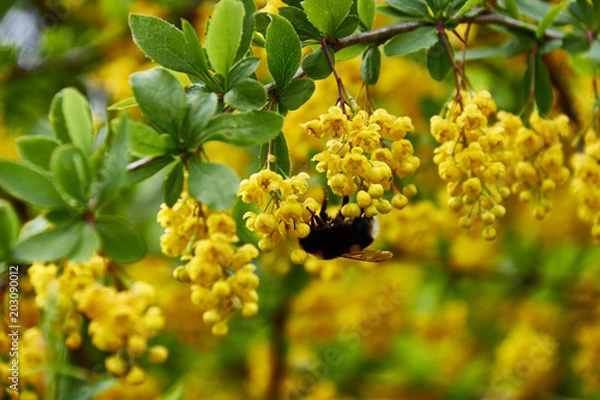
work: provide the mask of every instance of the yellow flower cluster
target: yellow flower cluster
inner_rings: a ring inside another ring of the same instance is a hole
[[[575,370],[581,377],[587,389],[591,392],[597,392],[600,388],[600,370],[598,367],[600,364],[600,319],[596,319],[595,323],[586,324],[579,328],[576,334],[576,341],[579,345],[579,349],[573,361]]]
[[[491,377],[490,388],[494,395],[508,398],[521,399],[534,398],[539,392],[539,388],[548,388],[555,372],[558,344],[554,337],[538,330],[525,323],[521,323],[514,326],[496,351],[496,355]]]
[[[574,178],[572,182],[572,190],[578,202],[578,207],[577,209],[579,217],[592,225],[591,232],[594,239],[600,241],[600,139],[594,131],[590,130],[585,134],[583,152],[574,155],[572,161]]]
[[[520,202],[527,203],[533,199],[537,200],[533,215],[538,219],[542,220],[553,205],[547,195],[554,191],[557,185],[565,183],[570,175],[570,171],[564,164],[564,154],[560,139],[570,137],[569,118],[565,115],[560,115],[552,120],[541,118],[535,110],[529,117],[529,127],[523,126],[521,119],[508,113],[499,112],[498,117],[508,136],[508,146],[512,149],[514,158],[511,165],[512,185],[512,192],[519,196]]]
[[[505,153],[506,133],[502,127],[488,126],[488,119],[496,112],[496,105],[488,92],[481,92],[472,97],[467,93],[463,94],[464,103],[462,109],[455,104],[451,106],[448,120],[438,116],[431,117],[431,133],[440,146],[435,149],[434,161],[438,166],[439,177],[447,183],[447,189],[449,196],[448,205],[454,211],[461,214],[460,225],[464,228],[470,228],[473,224],[475,215],[479,217],[484,224],[483,237],[489,240],[496,238],[496,230],[493,226],[497,218],[504,216],[506,211],[501,202],[511,194],[507,181],[507,171],[509,155]]]
[[[18,347],[18,360],[16,357],[8,360],[6,362],[0,359],[0,399],[25,399],[38,400],[44,392],[44,388],[46,377],[44,372],[46,367],[47,358],[46,349],[46,343],[39,327],[27,328],[24,332],[19,332]],[[15,339],[15,336],[10,336],[5,332],[1,332],[0,337],[0,354],[9,355],[11,348],[15,348],[12,343]],[[9,387],[19,387],[19,391],[14,390]],[[13,364],[11,360],[17,360],[19,364]]]
[[[245,203],[252,203],[262,209],[261,213],[248,212],[243,216],[246,220],[246,226],[249,230],[259,233],[261,237],[258,245],[261,250],[267,252],[272,251],[286,236],[294,240],[306,237],[310,232],[310,224],[313,217],[318,211],[320,206],[314,198],[308,196],[304,201],[300,201],[300,197],[305,194],[308,189],[308,181],[309,175],[304,172],[286,179],[272,170],[263,169],[241,182],[238,194]],[[295,252],[292,258],[298,253],[302,256],[301,252]],[[304,260],[294,260],[300,263]],[[302,258],[306,258],[305,252]]]
[[[412,184],[403,184],[401,193],[394,182],[394,176],[402,179],[413,175],[420,165],[420,160],[414,154],[413,144],[404,137],[415,129],[409,117],[395,117],[383,109],[379,109],[370,114],[361,110],[350,116],[346,115],[339,106],[330,107],[327,114],[322,114],[318,120],[311,120],[302,125],[307,134],[319,138],[327,136],[332,138],[326,143],[326,149],[315,155],[312,160],[317,162],[316,171],[326,173],[327,182],[333,193],[339,196],[352,196],[352,201],[341,209],[342,215],[348,218],[357,217],[363,214],[369,217],[379,214],[389,213],[393,208],[402,209],[408,204],[408,199],[416,195],[416,186]],[[383,197],[391,189],[395,192],[391,202]]]
[[[501,111],[496,114],[496,105],[488,91],[482,91],[472,96],[463,92],[463,107],[451,102],[447,118],[436,116],[431,118],[431,133],[440,146],[435,149],[434,161],[438,166],[439,175],[446,183],[449,196],[448,204],[450,209],[462,215],[459,221],[460,227],[471,228],[476,218],[482,222],[484,227],[482,234],[485,239],[492,240],[498,235],[494,225],[497,219],[504,216],[506,212],[503,202],[512,193],[517,194],[522,202],[528,202],[535,196],[538,202],[533,215],[541,220],[552,206],[547,194],[553,191],[557,185],[565,182],[570,173],[564,165],[564,157],[560,138],[569,135],[568,117],[562,115],[552,120],[541,119],[535,111],[529,118],[530,128],[525,127],[520,117]],[[488,123],[494,116],[498,119],[493,125]]]
[[[105,286],[100,283],[107,275],[107,260],[99,256],[95,256],[86,263],[67,262],[62,268],[55,264],[33,263],[29,270],[31,281],[36,293],[36,303],[39,308],[56,305],[58,314],[65,316],[61,326],[67,335],[65,344],[71,349],[78,349],[82,342],[81,326],[85,316],[89,321],[88,329],[93,345],[99,349],[114,353],[105,359],[106,370],[114,376],[125,378],[128,383],[138,384],[144,381],[146,372],[134,361],[148,352],[151,361],[159,363],[165,360],[168,352],[164,346],[153,346],[148,349],[148,340],[155,336],[165,323],[161,310],[155,305],[155,289],[150,285],[141,281],[134,282],[128,290],[118,290],[113,286]]]
[[[229,322],[236,310],[241,309],[241,314],[246,318],[254,316],[258,311],[258,295],[256,289],[260,280],[254,272],[256,267],[250,262],[259,255],[258,249],[249,243],[238,247],[233,245],[240,240],[236,234],[236,223],[229,214],[221,212],[210,212],[207,208],[184,194],[171,209],[163,205],[157,219],[163,227],[167,228],[162,240],[163,252],[167,255],[181,255],[181,259],[188,263],[175,269],[174,276],[179,281],[191,283],[191,302],[204,310],[203,321],[210,326],[214,335],[222,336],[227,334]]]
[[[205,221],[203,216],[209,213],[208,207],[197,202],[191,196],[182,196],[171,209],[163,203],[156,219],[165,230],[160,239],[160,244],[162,253],[169,257],[190,257],[194,240],[198,238],[202,238],[202,233],[206,231]]]

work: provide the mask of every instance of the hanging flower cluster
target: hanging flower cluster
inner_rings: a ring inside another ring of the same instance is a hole
[[[591,231],[593,238],[600,241],[600,139],[594,131],[590,130],[585,134],[583,152],[575,154],[572,159],[572,163],[574,170],[574,178],[572,182],[572,190],[578,201],[578,214],[581,219],[592,225]]]
[[[335,195],[351,197],[351,201],[341,209],[342,215],[348,218],[357,217],[363,214],[369,217],[379,214],[389,213],[393,208],[402,209],[408,204],[408,199],[417,194],[415,184],[404,183],[403,179],[413,175],[420,165],[420,160],[414,154],[413,145],[405,136],[414,130],[410,117],[395,117],[383,109],[379,109],[370,114],[362,110],[357,112],[352,117],[345,114],[340,107],[335,106],[331,108],[317,120],[309,121],[302,126],[307,134],[320,138],[326,136],[331,138],[326,145],[326,149],[315,155],[312,160],[317,162],[316,170],[326,174],[328,185]],[[385,193],[392,190],[394,194],[390,202],[384,197]],[[397,177],[402,190],[400,191],[393,177]]]
[[[564,157],[560,138],[569,135],[568,117],[562,115],[552,120],[541,119],[536,111],[531,114],[529,121],[530,127],[525,127],[520,117],[501,111],[496,114],[496,104],[486,90],[472,96],[463,92],[463,106],[459,107],[455,102],[450,103],[448,117],[435,116],[431,118],[431,133],[440,146],[435,149],[434,161],[438,166],[439,175],[446,183],[449,196],[448,204],[451,209],[461,215],[459,223],[462,228],[470,228],[476,220],[483,222],[483,237],[488,240],[495,239],[497,232],[494,226],[497,219],[504,216],[506,212],[503,201],[513,193],[518,195],[521,202],[528,202],[535,198],[538,202],[533,214],[540,220],[552,206],[547,196],[557,185],[565,182],[570,173],[564,165]],[[493,125],[489,123],[494,116],[498,119]]]
[[[191,283],[191,301],[204,310],[203,319],[205,323],[211,326],[212,334],[220,336],[227,334],[230,320],[238,309],[244,317],[253,317],[258,311],[258,295],[256,289],[260,280],[255,273],[255,266],[250,262],[260,254],[252,244],[247,244],[237,247],[233,245],[240,240],[236,235],[236,223],[229,214],[222,212],[210,212],[207,207],[197,202],[189,196],[183,195],[171,209],[163,205],[158,215],[158,221],[165,230],[161,240],[162,249],[165,254],[179,257],[187,263],[175,269],[174,275],[177,280]]]
[[[164,346],[156,346],[148,347],[148,341],[155,336],[165,325],[161,310],[155,304],[155,290],[150,284],[140,281],[134,282],[128,290],[118,290],[113,286],[106,286],[101,283],[107,275],[108,262],[104,257],[94,256],[90,261],[82,263],[67,262],[63,267],[53,263],[47,264],[35,262],[28,270],[36,295],[36,305],[41,308],[55,304],[59,314],[65,316],[61,326],[66,334],[66,345],[71,349],[78,349],[82,343],[81,327],[85,317],[89,321],[88,332],[95,348],[113,353],[105,359],[105,365],[109,373],[116,377],[125,378],[128,383],[139,384],[145,380],[145,372],[135,361],[148,352],[152,362],[164,362],[168,353]]]
[[[262,209],[261,213],[248,212],[243,216],[246,220],[246,226],[249,230],[259,233],[261,237],[258,244],[259,248],[263,251],[272,251],[284,238],[289,238],[295,241],[300,238],[306,237],[310,232],[310,224],[314,215],[318,213],[320,206],[314,198],[308,197],[300,202],[300,197],[304,195],[308,189],[308,181],[309,175],[304,172],[286,179],[270,169],[264,169],[241,182],[238,194],[245,203],[252,203]],[[300,248],[292,253],[292,258],[294,262],[302,263],[306,256]]]

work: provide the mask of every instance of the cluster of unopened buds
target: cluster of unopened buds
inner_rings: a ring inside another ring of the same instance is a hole
[[[236,234],[236,222],[227,212],[212,212],[206,207],[185,194],[171,209],[163,205],[157,219],[165,229],[161,244],[163,253],[173,256],[178,256],[187,263],[174,269],[174,277],[179,281],[191,283],[191,301],[203,310],[203,321],[210,326],[214,335],[222,336],[228,333],[230,320],[239,309],[245,318],[254,316],[258,311],[258,295],[256,289],[259,283],[252,260],[259,255],[258,249],[250,244],[235,246],[239,239]]]
[[[342,214],[346,219],[364,215],[369,217],[390,212],[393,208],[402,209],[408,204],[408,200],[416,195],[417,191],[414,184],[405,183],[404,179],[414,174],[420,165],[420,160],[415,156],[412,143],[405,136],[415,129],[409,117],[395,117],[383,109],[379,109],[370,114],[362,110],[350,115],[344,113],[340,107],[335,106],[331,108],[317,120],[309,121],[302,126],[309,135],[320,138],[326,136],[331,138],[326,144],[326,149],[315,155],[312,160],[317,162],[316,171],[326,174],[327,182],[333,193],[341,197],[350,197],[350,202],[340,209]],[[385,197],[393,191],[393,195]]]
[[[73,350],[78,349],[82,343],[81,327],[86,317],[89,321],[88,332],[94,345],[97,349],[113,353],[105,359],[106,370],[113,376],[123,378],[130,384],[139,384],[145,380],[145,372],[135,361],[147,352],[151,361],[157,363],[163,362],[167,358],[168,352],[165,346],[148,346],[148,341],[152,338],[163,328],[164,320],[160,308],[155,305],[155,290],[150,284],[140,281],[134,282],[128,290],[118,290],[113,286],[105,286],[99,283],[107,275],[107,259],[95,255],[90,261],[82,263],[67,262],[62,268],[55,264],[33,263],[29,270],[31,281],[36,293],[36,305],[41,308],[49,304],[56,304],[60,315],[66,315],[61,327],[67,333],[66,346]]]
[[[589,130],[585,135],[583,152],[575,154],[572,159],[574,178],[572,182],[572,190],[578,202],[577,212],[581,219],[591,224],[591,233],[595,240],[600,241],[600,139],[594,130]]]
[[[533,214],[539,219],[543,218],[551,207],[551,203],[547,196],[557,185],[565,182],[570,173],[564,165],[564,158],[560,138],[569,135],[568,117],[562,115],[552,120],[543,119],[534,111],[529,118],[530,128],[524,126],[520,117],[501,111],[496,114],[496,104],[486,90],[471,96],[467,93],[462,94],[462,107],[455,102],[451,103],[446,118],[435,116],[431,118],[431,133],[440,145],[435,150],[434,162],[438,165],[439,176],[447,183],[447,190],[450,197],[448,203],[450,208],[461,215],[459,223],[462,228],[471,228],[477,220],[483,223],[482,236],[489,241],[495,239],[497,232],[494,226],[497,219],[504,216],[506,212],[503,201],[513,193],[518,195],[521,202],[529,202],[534,198],[538,201]],[[488,124],[495,117],[495,123]]]
[[[304,172],[286,179],[277,173],[269,169],[263,169],[241,182],[238,194],[244,203],[253,203],[263,211],[259,213],[248,212],[244,215],[247,229],[256,232],[261,236],[258,245],[262,251],[271,251],[286,238],[296,241],[309,235],[311,221],[318,212],[320,205],[313,197],[306,197],[302,202],[300,198],[308,191],[308,181],[309,175]],[[292,254],[292,259],[301,250]]]

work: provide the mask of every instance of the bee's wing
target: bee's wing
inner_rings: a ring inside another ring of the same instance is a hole
[[[370,249],[364,249],[359,251],[348,253],[343,254],[341,257],[358,260],[372,262],[381,262],[389,260],[393,256],[393,252]]]

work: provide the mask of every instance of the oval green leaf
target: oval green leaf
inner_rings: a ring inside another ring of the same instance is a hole
[[[9,259],[12,243],[17,239],[20,228],[20,222],[10,202],[4,199],[0,199],[0,262]]]
[[[68,256],[69,260],[76,262],[84,262],[90,260],[93,255],[100,249],[100,239],[98,234],[94,228],[88,223],[83,222],[82,225],[81,234],[74,249]]]
[[[212,119],[198,139],[196,146],[210,140],[216,140],[225,142],[240,146],[251,146],[263,144],[274,138],[279,132],[283,125],[283,117],[276,113],[268,111],[254,111],[250,112],[229,114],[221,114]]]
[[[439,40],[428,50],[427,55],[427,66],[430,74],[432,78],[438,81],[441,81],[446,78],[452,69],[452,63],[447,53],[443,44]]]
[[[247,111],[262,108],[267,100],[267,92],[263,85],[259,82],[253,79],[245,79],[240,81],[227,92],[224,97],[224,101],[232,107],[242,111]]]
[[[56,189],[53,182],[45,175],[31,167],[6,160],[0,159],[0,186],[12,195],[28,203],[41,208],[59,208],[65,205],[64,201]]]
[[[80,149],[71,144],[65,144],[55,149],[52,155],[51,162],[51,168],[58,187],[66,196],[65,200],[74,200],[80,205],[84,207],[88,200],[91,181],[89,166],[86,157]]]
[[[165,177],[163,185],[163,201],[170,209],[176,203],[180,196],[183,188],[184,180],[184,174],[183,165],[180,160],[177,160],[172,167]]]
[[[329,38],[332,40],[336,38],[335,34],[337,29],[347,16],[353,4],[353,0],[306,0],[301,3],[309,21]]]
[[[225,210],[230,209],[233,205],[237,196],[240,180],[236,173],[231,168],[225,165],[194,160],[188,164],[189,169],[188,190],[192,197],[214,210]]]
[[[30,262],[35,261],[46,262],[64,259],[75,249],[82,231],[83,225],[83,221],[68,221],[59,224],[28,237],[14,246],[12,256],[16,261]]]
[[[310,78],[317,80],[327,78],[332,72],[332,70],[326,54],[321,47],[315,50],[304,58],[302,62],[302,68]],[[335,63],[335,56],[334,52],[330,50],[330,53]]]
[[[46,136],[21,136],[16,140],[18,151],[22,159],[46,171],[50,169],[50,160],[53,150],[60,144],[56,139]]]
[[[137,157],[151,157],[163,155],[166,153],[167,149],[164,142],[161,138],[158,132],[149,126],[143,123],[135,121],[129,121],[129,133],[128,137],[129,153]]]
[[[361,66],[361,76],[366,85],[375,85],[377,82],[379,77],[381,66],[381,54],[379,48],[376,46],[367,49],[363,56],[363,60]]]
[[[201,62],[198,61],[197,54],[189,50],[184,34],[173,25],[162,19],[153,16],[131,13],[129,19],[129,24],[135,44],[151,59],[165,67],[173,70],[200,76],[203,69]]]
[[[267,58],[268,68],[279,90],[289,83],[299,68],[301,60],[301,42],[291,23],[284,18],[276,15],[271,15],[272,21],[267,29],[266,44]]]
[[[82,151],[86,155],[90,155],[94,135],[91,109],[87,100],[80,92],[73,88],[67,88],[62,90],[63,95],[62,102],[62,109],[67,130],[72,143]]]
[[[157,68],[146,71],[135,73],[130,76],[130,81],[134,95],[142,111],[146,117],[166,132],[174,136],[178,133],[179,126],[185,114],[186,108],[186,98],[185,91],[182,85],[173,74],[161,68]]]
[[[96,219],[95,226],[100,238],[102,248],[106,256],[117,262],[130,263],[137,261],[144,256],[146,247],[144,241],[129,222],[119,217],[113,216],[101,216]]]
[[[310,79],[302,78],[290,82],[283,90],[279,96],[279,101],[286,109],[291,110],[297,109],[310,99],[315,90],[315,83]]]
[[[384,45],[384,53],[388,56],[403,56],[427,48],[431,48],[438,40],[438,38],[435,27],[428,26],[419,28],[414,31],[408,32],[397,36],[393,38]]]
[[[216,6],[210,20],[206,35],[206,47],[208,58],[213,69],[227,79],[230,68],[235,62],[237,51],[241,41],[243,24],[245,12],[244,6],[241,2],[234,0],[221,0]]]

